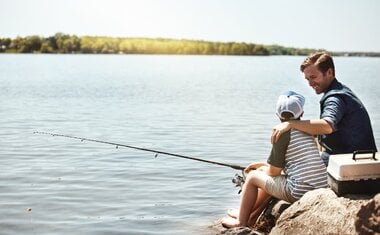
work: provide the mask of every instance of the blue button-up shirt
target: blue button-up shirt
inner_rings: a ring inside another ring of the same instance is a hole
[[[357,150],[377,150],[369,116],[363,104],[349,88],[339,82],[335,79],[324,93],[324,94],[320,101],[320,107],[321,111],[320,118],[326,120],[332,127],[333,133],[319,136],[319,142],[325,149],[328,154],[351,153]]]

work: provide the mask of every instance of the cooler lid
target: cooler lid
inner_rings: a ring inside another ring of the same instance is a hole
[[[342,181],[361,180],[376,179],[380,178],[380,160],[376,156],[376,152],[370,151],[355,151],[357,152],[346,154],[342,154],[330,155],[327,171],[331,176],[337,180]]]

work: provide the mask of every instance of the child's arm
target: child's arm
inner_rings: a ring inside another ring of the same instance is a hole
[[[247,173],[252,170],[255,170],[263,166],[267,166],[268,164],[265,162],[254,162],[256,163],[252,163],[247,166],[244,171],[246,173]]]
[[[258,171],[262,171],[268,175],[269,176],[276,176],[280,175],[283,169],[269,164],[264,165],[266,166],[262,166],[257,169]]]
[[[276,167],[272,165],[268,164],[269,168],[268,166],[266,173],[268,174],[266,175],[273,176],[277,176],[281,174],[283,168]]]

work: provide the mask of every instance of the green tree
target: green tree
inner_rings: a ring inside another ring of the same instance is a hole
[[[49,41],[44,41],[41,46],[40,51],[42,53],[53,53],[54,51],[54,50],[50,44]]]
[[[3,38],[5,39],[0,39],[0,52],[3,52],[7,50],[7,48],[8,50],[12,41],[10,38]]]
[[[76,36],[71,36],[71,37],[63,39],[62,46],[63,46],[62,50],[66,53],[80,52],[81,40]]]
[[[316,50],[303,48],[293,48],[276,45],[267,46],[250,43],[244,43],[230,42],[226,43],[218,42],[212,42],[197,40],[180,40],[160,38],[153,39],[151,38],[123,38],[101,37],[94,37],[88,36],[80,37],[73,35],[72,36],[62,33],[56,33],[55,35],[45,38],[37,36],[21,37],[17,37],[14,39],[0,39],[0,52],[36,53],[34,52],[49,53],[114,53],[143,54],[190,54],[213,55],[306,55]],[[358,55],[358,53],[350,53],[353,55]]]

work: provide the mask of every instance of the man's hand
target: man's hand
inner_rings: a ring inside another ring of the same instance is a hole
[[[290,123],[288,122],[282,122],[274,127],[272,132],[271,141],[272,144],[276,143],[281,135],[286,132],[290,129]]]

